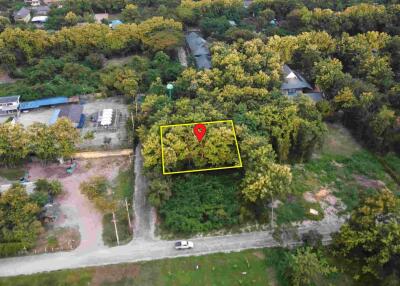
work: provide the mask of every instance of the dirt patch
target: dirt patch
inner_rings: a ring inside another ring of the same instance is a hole
[[[90,284],[92,286],[96,286],[107,285],[113,283],[119,282],[119,281],[131,278],[133,279],[139,276],[141,266],[137,264],[131,264],[129,265],[118,265],[103,267],[99,267],[95,269],[92,280]]]
[[[328,129],[328,133],[325,139],[321,152],[324,153],[341,155],[348,156],[362,149],[359,144],[355,140],[347,129],[343,125],[339,124],[327,124]]]
[[[17,82],[16,81],[16,80],[11,78],[8,73],[2,70],[0,70],[0,84],[13,83]]]
[[[69,251],[77,248],[80,242],[80,236],[79,232],[77,228],[56,228],[44,232],[40,236],[35,247],[30,252],[33,254],[37,254],[49,252],[64,251]]]
[[[87,160],[81,159],[76,161],[77,167],[72,175],[66,174],[66,169],[67,165],[51,164],[44,166],[38,163],[33,163],[29,165],[29,172],[32,181],[40,178],[53,179],[59,180],[63,186],[64,194],[55,201],[60,205],[60,214],[58,218],[54,223],[55,227],[65,227],[78,229],[80,234],[81,242],[77,250],[81,252],[104,248],[104,244],[102,238],[103,227],[102,222],[103,214],[96,210],[94,206],[85,196],[80,193],[79,187],[81,183],[88,180],[94,176],[104,176],[110,181],[116,178],[120,168],[127,168],[130,162],[128,157],[115,157],[111,158],[106,158]]]
[[[272,267],[268,267],[266,271],[267,272],[268,280],[269,284],[267,285],[272,286],[278,286],[278,283],[276,277],[276,272]]]
[[[253,254],[255,256],[261,260],[265,259],[265,254],[263,252],[259,251],[254,251]]]
[[[356,180],[358,184],[366,188],[380,189],[386,187],[385,183],[379,180],[373,180],[361,175],[353,175],[353,176]]]

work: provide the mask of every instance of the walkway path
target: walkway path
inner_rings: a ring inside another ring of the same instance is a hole
[[[147,198],[148,196],[148,183],[146,178],[142,172],[143,164],[143,160],[141,152],[141,144],[138,144],[135,151],[135,164],[134,168],[135,172],[135,179],[134,206],[135,219],[134,223],[134,240],[130,243],[133,244],[137,243],[135,239],[154,239],[154,228],[155,210],[151,206]]]
[[[88,151],[78,152],[74,154],[74,158],[87,159],[93,159],[110,157],[127,156],[131,156],[133,153],[132,149],[123,149],[121,150],[99,151]]]

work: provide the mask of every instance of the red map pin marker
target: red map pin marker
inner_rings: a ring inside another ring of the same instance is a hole
[[[193,129],[193,131],[199,142],[201,142],[206,133],[206,126],[202,124],[196,124]]]

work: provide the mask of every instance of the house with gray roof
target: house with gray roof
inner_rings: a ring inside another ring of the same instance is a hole
[[[31,19],[30,10],[24,7],[21,8],[21,9],[15,12],[14,13],[14,20],[17,22],[23,22],[28,23],[30,20]]]
[[[69,119],[72,123],[75,128],[81,128],[84,122],[85,118],[83,114],[83,105],[77,104],[72,104],[74,105],[69,105],[63,106],[59,109],[55,110],[54,114],[50,120],[50,125],[54,124],[58,118],[62,118],[64,117]]]
[[[6,97],[0,97],[0,116],[3,115],[7,115],[15,113],[17,113],[20,101],[19,102],[20,96],[8,96]]]
[[[50,7],[45,5],[40,5],[42,6],[32,7],[31,9],[35,16],[47,16],[50,10]]]
[[[210,69],[211,67],[211,55],[210,50],[209,50],[207,41],[201,37],[198,33],[194,32],[192,32],[187,35],[186,36],[186,41],[188,45],[192,55],[194,56],[196,63],[197,68],[200,69]]]
[[[282,93],[286,95],[291,97],[296,96],[300,94],[304,94],[310,97],[313,101],[318,101],[322,99],[322,93],[318,91],[314,91],[313,87],[297,72],[293,70],[286,64],[283,67],[283,74],[284,80],[281,86]]]

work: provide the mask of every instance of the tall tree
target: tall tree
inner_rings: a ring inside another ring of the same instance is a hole
[[[10,165],[14,165],[18,163],[22,160],[28,155],[29,151],[29,140],[27,134],[22,125],[18,124],[4,123],[0,125],[0,164]]]
[[[349,269],[354,269],[354,277],[359,280],[370,283],[378,283],[383,281],[385,276],[395,275],[400,280],[399,268],[400,264],[400,200],[390,191],[383,188],[378,194],[363,198],[358,208],[353,211],[348,222],[342,226],[339,233],[334,236],[334,247],[338,256],[345,258],[346,262],[353,266]]]

